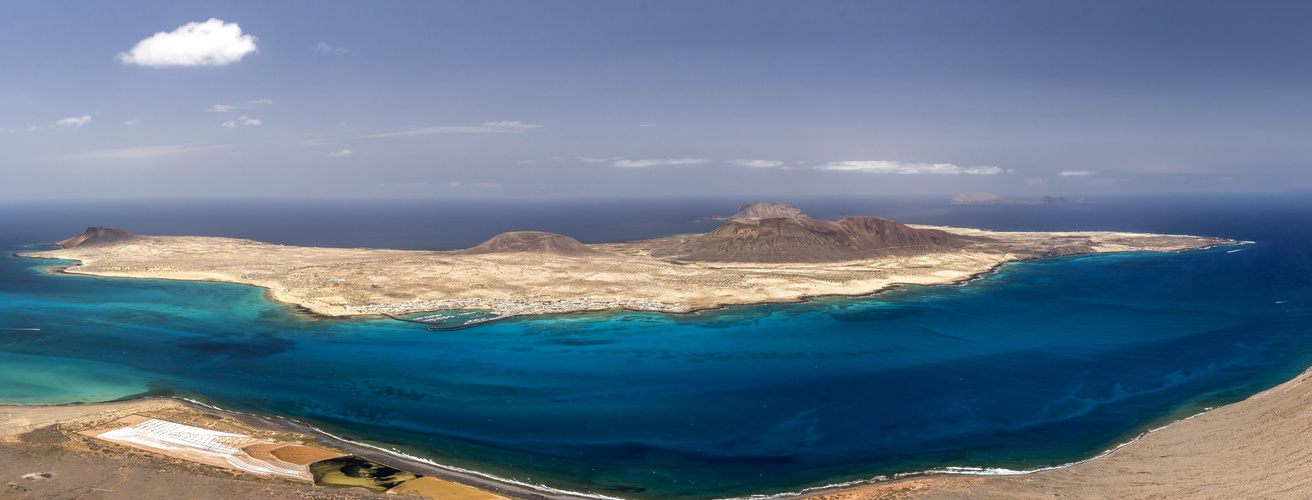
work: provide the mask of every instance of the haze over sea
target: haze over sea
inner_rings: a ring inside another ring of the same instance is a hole
[[[0,258],[0,403],[37,404],[101,401],[150,395],[177,395],[235,410],[287,416],[317,425],[335,434],[443,463],[574,491],[633,498],[703,498],[779,492],[878,476],[952,467],[1037,468],[1087,459],[1152,427],[1249,396],[1293,377],[1312,364],[1312,206],[1302,195],[1101,198],[1091,204],[954,206],[941,199],[784,199],[817,218],[870,214],[907,222],[1012,230],[1115,230],[1228,237],[1256,244],[1170,254],[1142,253],[1072,257],[1014,264],[962,286],[913,287],[861,298],[821,298],[802,304],[737,307],[687,316],[621,312],[515,319],[444,333],[388,319],[319,319],[265,299],[262,290],[238,285],[53,276],[46,261]],[[90,225],[108,225],[141,234],[229,236],[293,245],[442,249],[466,248],[505,230],[545,230],[595,243],[710,230],[717,224],[693,219],[731,213],[744,200],[662,200],[575,202],[111,202],[1,206],[0,245],[8,253],[71,236]]]

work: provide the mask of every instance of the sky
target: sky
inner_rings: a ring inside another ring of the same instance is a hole
[[[11,200],[178,198],[394,199],[499,198],[534,199],[678,196],[949,196],[958,192],[990,192],[1016,198],[1166,193],[1271,192],[1312,189],[1312,9],[1307,2],[695,1],[90,2],[0,3],[0,156],[0,199]]]

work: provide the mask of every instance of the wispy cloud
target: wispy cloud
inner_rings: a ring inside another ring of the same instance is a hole
[[[577,156],[576,159],[589,163],[607,163],[625,159],[622,157],[608,157],[604,158],[592,157]]]
[[[134,120],[130,120],[123,122],[123,125],[128,126],[136,125],[140,123],[140,120],[136,119],[132,119]]]
[[[362,136],[362,138],[378,138],[440,134],[481,133],[501,133],[533,131],[542,129],[543,125],[529,124],[518,121],[499,121],[497,122],[488,122],[475,126],[451,126],[433,127],[400,131],[387,133],[373,134]]]
[[[228,128],[235,128],[239,126],[257,126],[262,125],[262,121],[258,119],[248,117],[247,115],[242,115],[235,119],[223,122],[220,126]]]
[[[109,149],[65,155],[56,158],[62,160],[104,160],[127,159],[139,159],[209,150],[224,148],[224,146],[167,145],[169,146],[149,146],[125,148]]]
[[[214,104],[209,107],[204,111],[211,112],[232,112],[232,111],[249,109],[249,106],[241,106],[221,104]]]
[[[447,183],[448,187],[457,188],[471,187],[485,189],[497,189],[502,187],[501,184],[485,182],[466,183],[454,181]]]
[[[252,105],[269,105],[274,104],[274,100],[264,99],[253,100],[247,101],[247,104]]]
[[[1061,171],[1058,176],[1066,177],[1085,176],[1094,175],[1098,173],[1096,171],[1078,170],[1070,170],[1066,171]]]
[[[179,66],[222,66],[239,61],[245,56],[258,51],[255,36],[243,34],[239,25],[212,18],[202,23],[193,22],[183,25],[171,32],[160,32],[139,42],[129,52],[117,54],[116,58],[126,64],[156,67]]]
[[[779,161],[755,159],[754,160],[744,159],[739,159],[735,160],[730,160],[729,163],[736,165],[747,167],[762,168],[766,168],[779,167],[783,166],[783,162]]]
[[[57,126],[72,126],[76,128],[79,128],[92,120],[91,116],[85,114],[79,117],[71,117],[59,120],[54,124]]]
[[[303,146],[313,146],[330,144],[332,142],[325,139],[307,139],[296,144]]]
[[[342,47],[334,46],[321,42],[310,50],[312,50],[324,53],[347,54],[352,53],[349,49]]]
[[[940,163],[914,163],[891,161],[842,161],[829,163],[813,167],[818,170],[837,171],[851,171],[878,174],[921,174],[954,175],[962,174],[989,175],[1004,173],[1003,169],[993,166],[976,166],[964,167],[952,164]]]
[[[327,156],[331,158],[336,158],[349,156],[354,153],[348,149],[344,149],[339,151],[327,154]]]
[[[656,166],[665,166],[688,165],[702,164],[710,162],[710,159],[702,158],[675,158],[673,159],[652,159],[630,160],[618,160],[611,163],[611,166],[629,168],[640,168]]]

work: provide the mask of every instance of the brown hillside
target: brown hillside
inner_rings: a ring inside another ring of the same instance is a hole
[[[891,255],[907,255],[955,250],[965,244],[965,239],[939,230],[915,229],[898,222],[876,217],[845,217],[834,221],[795,218],[785,219],[733,220],[702,236],[673,246],[653,249],[652,256],[699,261],[734,262],[827,262],[873,258]]]
[[[477,246],[462,251],[461,253],[470,255],[477,254],[504,253],[525,252],[560,256],[581,257],[602,255],[606,253],[590,249],[575,239],[570,237],[554,233],[533,231],[518,231],[502,233]]]
[[[54,244],[65,249],[77,247],[90,247],[117,244],[132,241],[138,239],[138,236],[121,229],[104,227],[88,227],[85,231],[74,237],[56,243]]]

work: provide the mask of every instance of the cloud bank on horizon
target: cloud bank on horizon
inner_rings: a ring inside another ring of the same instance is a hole
[[[849,171],[880,174],[926,174],[949,175],[965,174],[978,175],[991,175],[1003,173],[1003,168],[992,166],[982,166],[964,167],[952,164],[942,163],[912,163],[893,161],[840,161],[814,167],[819,170],[842,171]]]
[[[707,194],[735,196],[996,193],[1019,196],[1180,191],[1246,191],[1311,189],[1312,121],[1292,103],[1312,101],[1312,74],[1289,64],[1312,39],[1296,20],[1312,17],[1312,6],[1284,4],[1255,9],[1169,0],[1148,5],[1120,0],[1077,5],[922,3],[908,9],[886,4],[731,2],[656,11],[629,4],[585,1],[564,6],[514,1],[496,7],[480,4],[349,4],[329,10],[301,0],[262,6],[155,6],[149,10],[97,4],[73,11],[37,4],[8,5],[2,15],[28,20],[0,33],[0,42],[32,48],[14,55],[0,90],[0,138],[0,153],[7,157],[0,197],[33,198],[112,192],[124,198],[166,192],[181,196],[433,197],[438,196],[574,197]],[[30,171],[54,167],[68,178],[57,190]],[[39,26],[68,26],[58,34]]]

